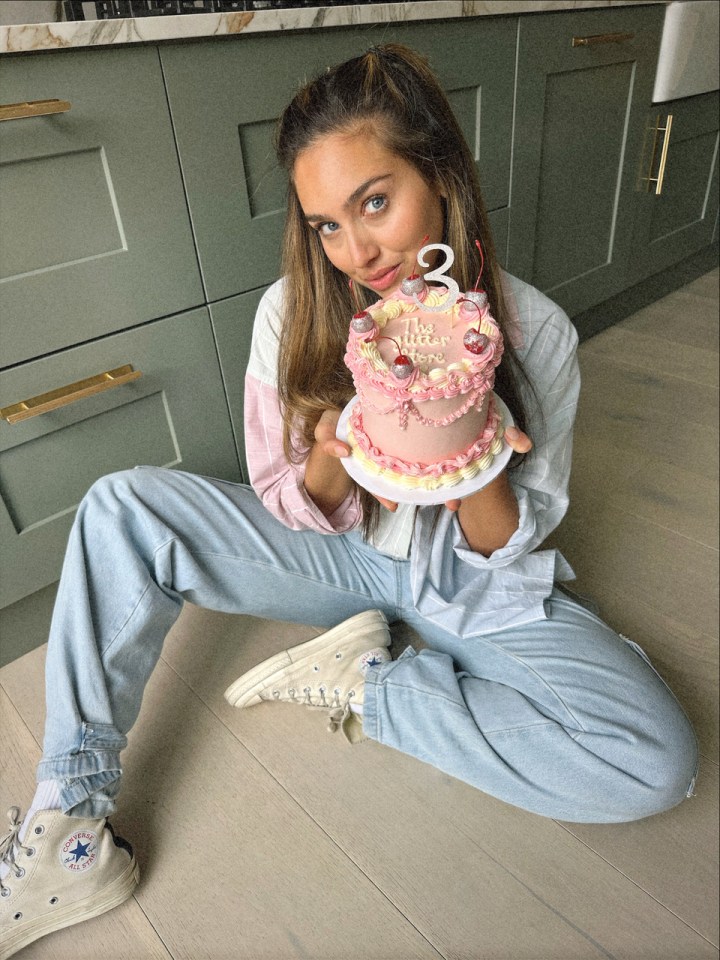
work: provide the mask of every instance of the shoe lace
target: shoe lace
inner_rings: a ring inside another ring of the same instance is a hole
[[[8,832],[0,841],[0,865],[6,866],[13,875],[17,877],[22,876],[22,868],[16,863],[16,856],[21,851],[30,852],[31,848],[25,846],[19,839],[19,832],[23,823],[19,807],[13,807],[6,813],[10,826]],[[0,892],[8,889],[0,877]]]
[[[358,736],[357,732],[351,732],[351,726],[361,719],[351,710],[351,697],[347,696],[343,705],[336,705],[328,712],[328,724],[327,728],[329,732],[334,733],[340,730],[349,743],[354,743],[358,741]]]
[[[341,701],[341,689],[334,689],[331,694],[323,684],[317,689],[317,693],[309,686],[304,687],[302,691],[291,688],[287,690],[284,698],[281,694],[279,689],[272,690],[272,698],[277,701],[282,699],[302,705],[317,708],[329,708],[328,715],[328,732],[334,732],[341,730],[348,742],[354,742],[349,731],[349,727],[353,720],[354,715],[351,709],[351,702],[355,696],[355,690],[350,690]]]

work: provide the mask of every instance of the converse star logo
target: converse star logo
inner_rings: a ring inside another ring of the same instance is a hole
[[[72,872],[84,872],[91,868],[97,860],[97,835],[90,831],[77,831],[68,836],[60,846],[60,861],[63,867]]]
[[[366,660],[365,663],[366,666],[376,666],[380,665],[383,661],[376,655],[371,655],[371,657]]]

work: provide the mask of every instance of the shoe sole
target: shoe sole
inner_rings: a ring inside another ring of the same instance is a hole
[[[352,637],[360,631],[369,627],[383,627],[388,631],[387,621],[380,611],[370,610],[355,616],[320,635],[293,648],[294,656],[290,657],[289,650],[282,651],[262,662],[236,680],[224,693],[224,697],[231,706],[242,708],[265,702],[256,691],[257,685],[264,684],[263,689],[274,676],[291,666],[301,666],[304,661],[314,659],[328,647],[347,637]],[[366,649],[382,645],[375,640]],[[389,631],[386,637],[390,646]]]
[[[98,893],[84,900],[78,901],[31,923],[15,934],[10,936],[8,940],[0,949],[0,960],[6,960],[24,947],[49,934],[80,922],[94,918],[120,905],[130,897],[139,883],[139,866],[133,857],[125,871]]]

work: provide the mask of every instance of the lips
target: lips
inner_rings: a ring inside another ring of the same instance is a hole
[[[400,271],[402,264],[396,264],[395,266],[376,272],[363,280],[364,284],[378,291],[386,290],[394,284]]]

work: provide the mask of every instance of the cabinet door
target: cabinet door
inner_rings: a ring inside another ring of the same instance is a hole
[[[489,210],[508,206],[515,52],[517,20],[503,18],[480,18],[450,22],[381,24],[369,27],[241,37],[189,45],[165,45],[160,50],[204,281],[210,302],[267,284],[280,275],[279,255],[285,212],[285,180],[277,168],[272,141],[276,119],[301,83],[333,64],[363,52],[374,43],[399,40],[426,54],[438,73],[477,159]]]
[[[572,315],[607,298],[626,286],[637,195],[635,191],[647,106],[650,102],[664,11],[662,5],[542,15],[520,19],[518,75],[509,258],[508,268],[549,295]]]
[[[139,379],[15,424],[0,420],[0,608],[58,579],[66,540],[77,504],[94,480],[106,473],[142,464],[174,467],[233,480],[241,479],[207,308],[202,308],[7,370],[0,374],[0,408],[128,364],[143,373]]]
[[[4,104],[61,98],[71,106],[66,112],[4,121],[0,125],[0,316],[1,366],[6,366],[203,303],[203,295],[157,51],[146,47],[41,53],[0,58],[0,85]]]
[[[648,117],[646,143],[638,187],[639,191],[632,268],[634,281],[639,281],[675,264],[711,243],[718,210],[718,93],[714,92],[655,106]],[[659,194],[657,193],[662,164],[662,179]]]

